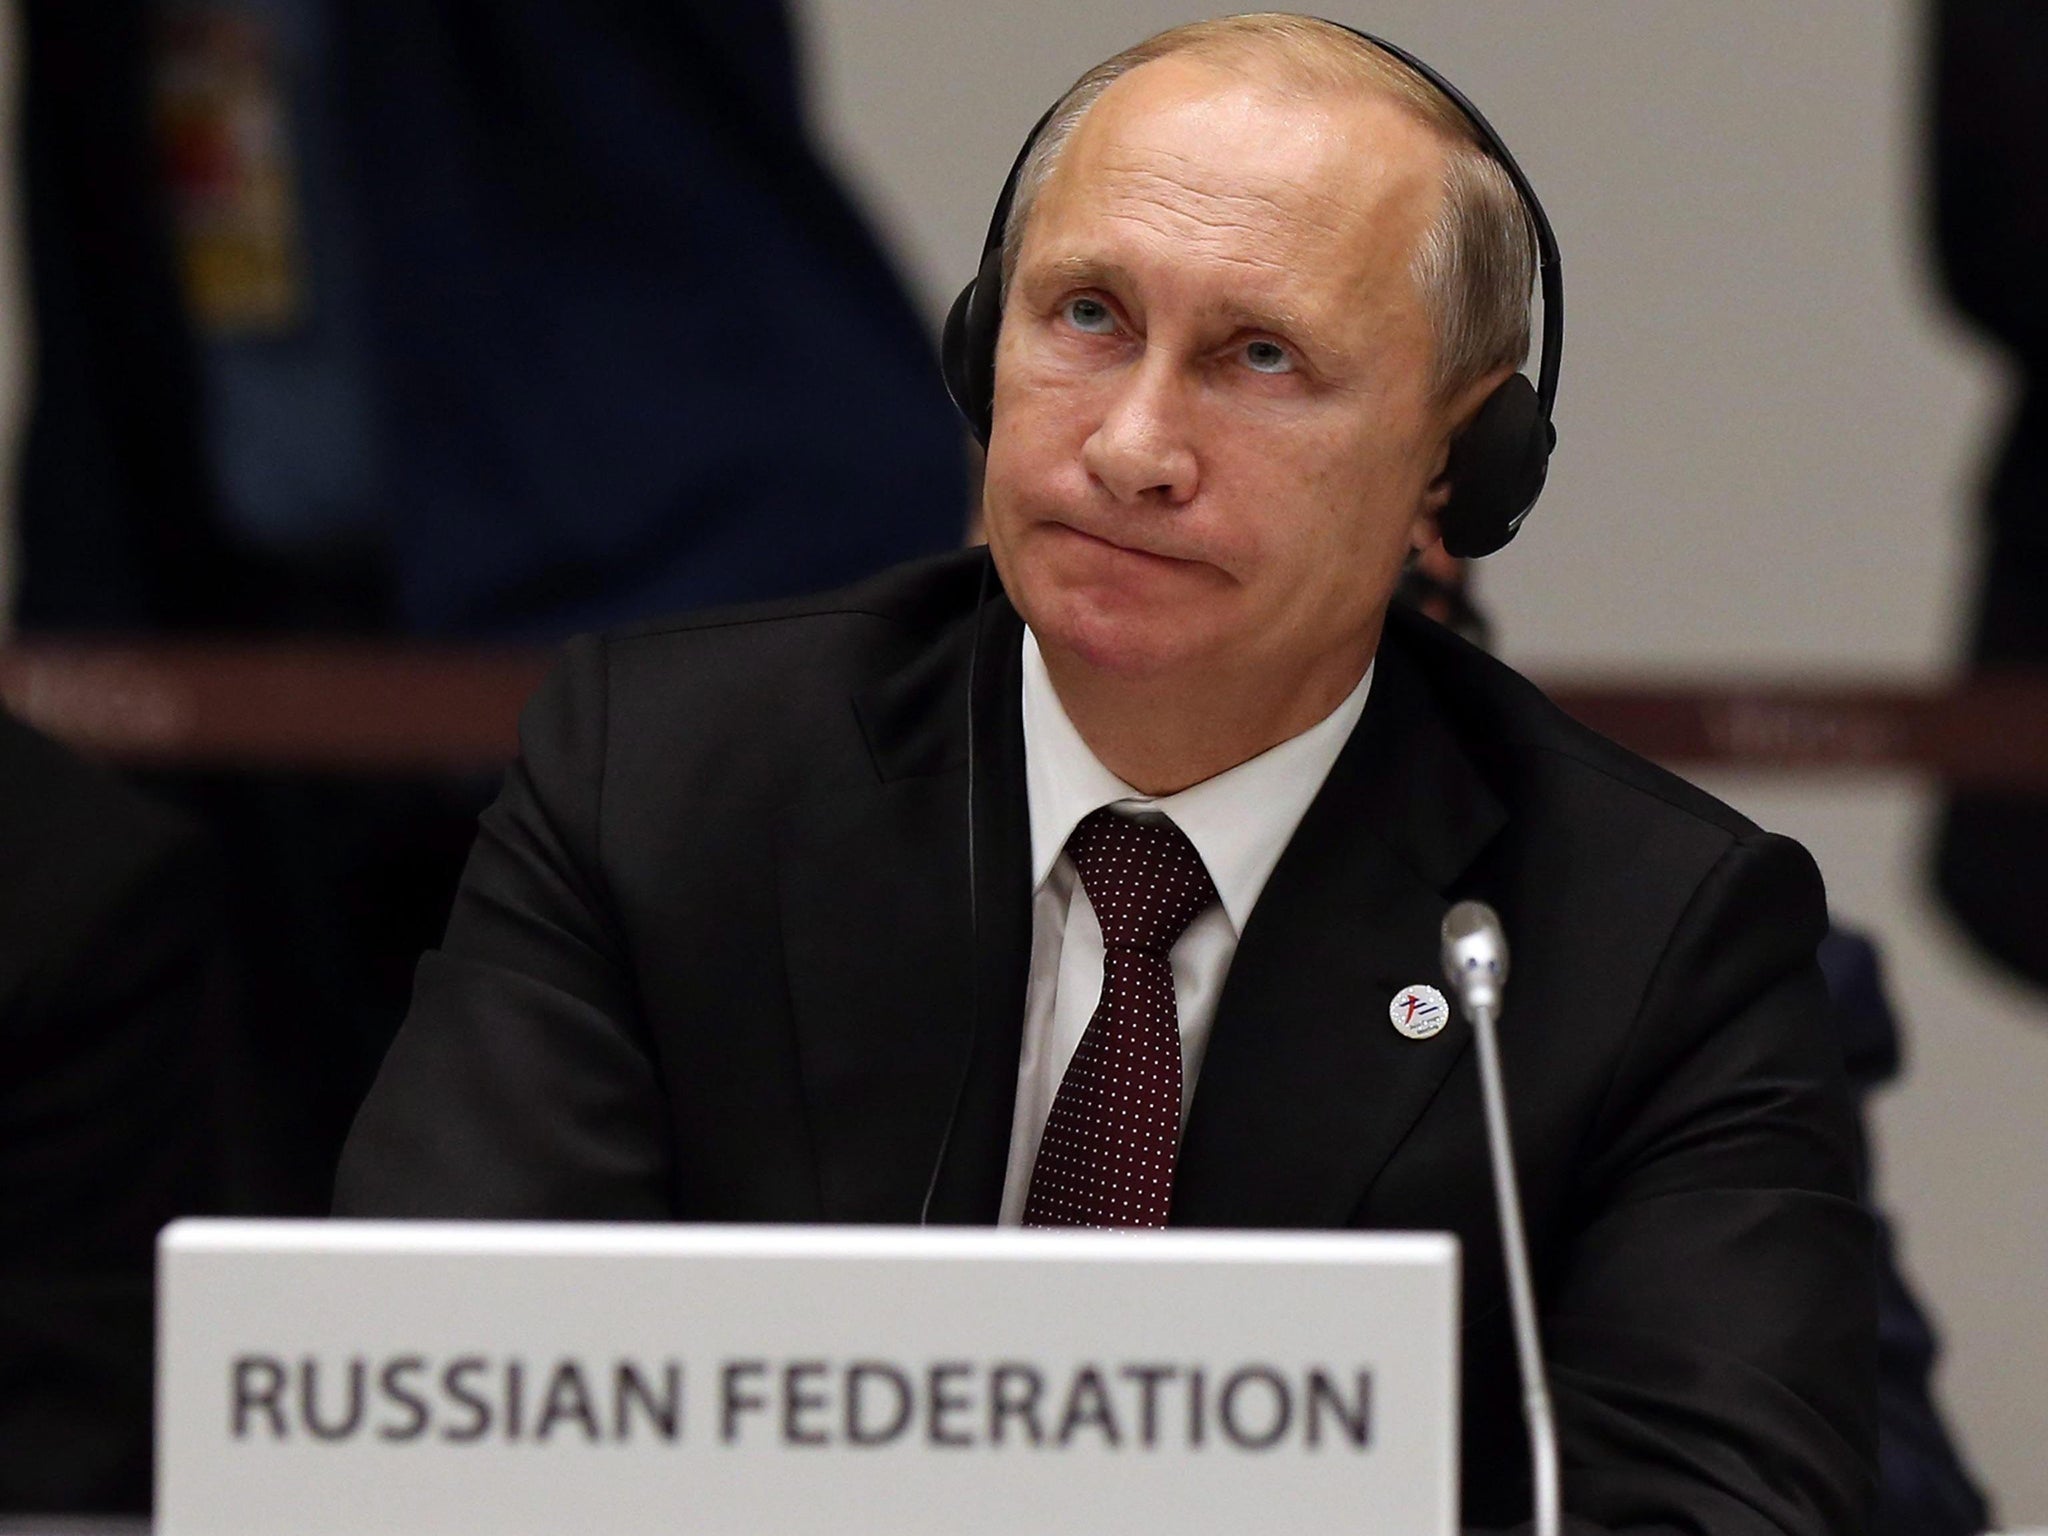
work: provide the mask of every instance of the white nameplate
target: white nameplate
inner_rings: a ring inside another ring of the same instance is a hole
[[[1448,1536],[1456,1529],[1457,1249],[1446,1236],[395,1223],[185,1221],[161,1239],[157,1523],[159,1536],[562,1536],[862,1536],[1344,1532]]]

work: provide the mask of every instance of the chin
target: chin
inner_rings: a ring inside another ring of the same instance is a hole
[[[1166,606],[1104,600],[1102,594],[1059,588],[1019,607],[1044,649],[1064,654],[1096,673],[1133,680],[1167,676],[1200,658],[1209,625],[1196,622],[1183,604]]]

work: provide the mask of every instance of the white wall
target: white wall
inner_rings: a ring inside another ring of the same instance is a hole
[[[1513,143],[1553,214],[1566,259],[1570,328],[1552,488],[1521,542],[1484,573],[1511,658],[1531,671],[1810,672],[1930,679],[1951,665],[1970,546],[1969,483],[1992,417],[1993,369],[1932,310],[1917,226],[1919,7],[1898,0],[1717,0],[1713,5],[1610,0],[1333,0],[1327,13],[1411,45],[1470,91]],[[2048,998],[2008,986],[1965,953],[1935,917],[1918,878],[1929,797],[1923,785],[1724,780],[1710,786],[1765,823],[1806,839],[1828,872],[1838,911],[1883,936],[1911,1036],[1912,1076],[1883,1109],[1881,1156],[1912,1264],[1947,1331],[1946,1398],[2010,1525],[2048,1524],[2048,1323]],[[973,267],[989,207],[1018,142],[1037,114],[1081,69],[1136,38],[1196,13],[1173,0],[1041,0],[999,8],[981,0],[807,0],[808,32],[820,130],[885,224],[934,320]]]

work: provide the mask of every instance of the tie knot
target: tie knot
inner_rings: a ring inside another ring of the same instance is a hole
[[[1170,819],[1138,823],[1102,808],[1081,821],[1065,847],[1074,862],[1099,923],[1106,948],[1166,954],[1197,915],[1218,897],[1197,849]]]

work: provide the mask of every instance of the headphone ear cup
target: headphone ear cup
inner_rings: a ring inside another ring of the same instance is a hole
[[[962,290],[948,313],[941,339],[942,374],[949,394],[979,442],[986,448],[991,433],[996,346],[1001,322],[1002,254],[999,246],[987,252],[977,277]]]
[[[944,385],[955,407],[971,426],[975,425],[979,414],[973,402],[966,335],[968,318],[979,280],[966,284],[950,307],[944,323],[941,339],[941,368]],[[986,440],[980,428],[976,426],[977,435]]]
[[[1463,433],[1452,443],[1445,470],[1452,492],[1438,519],[1445,552],[1459,558],[1478,558],[1496,552],[1512,539],[1543,489],[1556,432],[1544,414],[1535,389],[1526,376],[1517,373],[1505,381],[1487,398]]]

